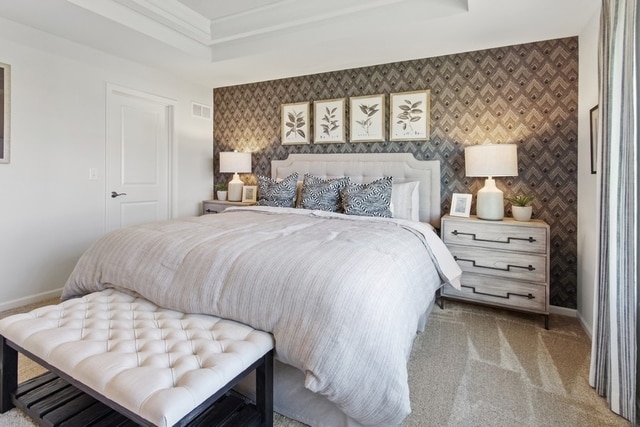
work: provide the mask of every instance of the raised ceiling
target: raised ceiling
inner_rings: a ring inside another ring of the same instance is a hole
[[[420,58],[577,35],[599,7],[597,0],[251,0],[0,0],[0,16],[5,18],[105,52],[173,73],[196,83],[216,87]]]

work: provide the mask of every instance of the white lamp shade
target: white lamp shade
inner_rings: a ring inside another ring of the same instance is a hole
[[[517,144],[486,144],[480,145],[467,146],[465,149],[465,168],[466,176],[471,177],[518,176]]]
[[[220,173],[250,173],[252,169],[251,168],[251,153],[239,152],[220,152]]]

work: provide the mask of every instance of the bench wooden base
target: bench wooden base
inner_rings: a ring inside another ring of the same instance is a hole
[[[139,425],[113,409],[93,398],[52,373],[48,373],[24,382],[18,386],[17,392],[12,396],[14,405],[41,425],[50,426],[87,426],[92,425],[132,427]],[[230,392],[226,394],[193,420],[186,425],[192,427],[227,426],[231,425],[244,426],[261,426],[261,418],[257,408],[238,395]]]
[[[42,426],[126,426],[149,425],[149,423],[121,407],[114,409],[114,403],[74,380],[68,375],[55,369],[43,361],[11,342],[0,336],[0,414],[16,406]],[[231,425],[254,426],[273,426],[273,351],[271,351],[245,371],[239,375],[225,387],[186,416],[176,426],[227,426]],[[19,351],[51,371],[18,385],[17,380],[17,351]],[[252,405],[244,399],[229,391],[235,384],[255,368],[256,372],[256,405]]]

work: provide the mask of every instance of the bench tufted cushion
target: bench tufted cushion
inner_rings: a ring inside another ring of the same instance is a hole
[[[156,425],[170,427],[273,348],[273,339],[271,335],[236,322],[207,315],[186,314],[161,308],[144,299],[110,289],[67,301],[58,305],[43,307],[29,313],[19,314],[0,320],[0,334],[55,367],[104,396]]]

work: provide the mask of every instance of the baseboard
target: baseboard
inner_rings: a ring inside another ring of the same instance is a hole
[[[571,317],[577,317],[577,310],[564,307],[556,306],[551,305],[549,308],[549,312],[552,314],[556,314]]]
[[[584,321],[584,319],[580,313],[578,311],[577,316],[577,317],[581,325],[591,340],[593,338],[592,335],[592,330],[590,326]]]
[[[16,308],[35,303],[51,298],[60,297],[62,293],[62,288],[53,290],[17,299],[1,303],[0,304],[0,312]]]
[[[563,307],[557,306],[550,306],[549,313],[560,315],[577,318],[577,319],[587,335],[588,335],[591,340],[592,337],[592,332],[591,328],[587,325],[582,316],[576,309],[571,309]]]

